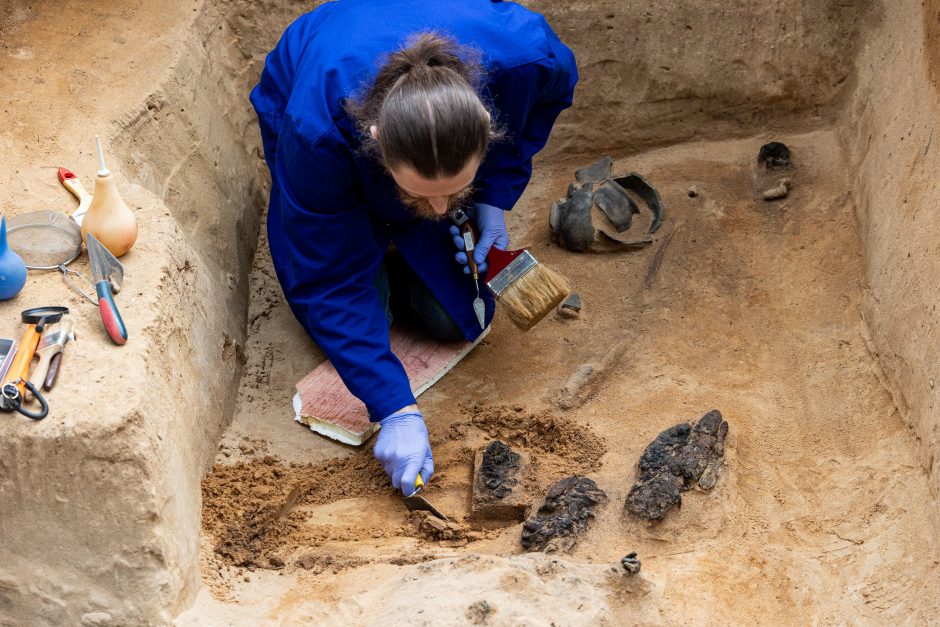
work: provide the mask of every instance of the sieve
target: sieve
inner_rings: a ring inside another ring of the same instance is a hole
[[[88,295],[71,280],[70,275],[74,275],[88,282],[84,276],[67,268],[69,264],[81,255],[83,238],[79,224],[64,213],[53,211],[36,211],[14,216],[8,222],[7,236],[10,248],[20,255],[29,270],[60,270],[67,284],[96,306],[98,302]]]

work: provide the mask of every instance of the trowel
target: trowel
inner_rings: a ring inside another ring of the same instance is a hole
[[[403,497],[404,502],[409,511],[427,511],[436,517],[445,521],[449,520],[445,515],[438,510],[423,497],[419,494],[425,483],[419,473],[416,479],[415,484],[415,490],[411,495]]]
[[[128,335],[123,321],[113,298],[113,293],[119,292],[123,280],[124,272],[123,266],[96,237],[89,232],[86,236],[86,245],[98,298],[101,318],[108,334],[116,344],[121,345],[126,343]]]

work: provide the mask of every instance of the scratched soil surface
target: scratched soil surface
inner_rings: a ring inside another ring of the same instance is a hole
[[[622,624],[626,622],[747,623],[925,622],[940,615],[940,529],[911,437],[880,380],[859,313],[861,258],[852,196],[838,144],[827,131],[807,134],[681,145],[614,160],[614,173],[637,171],[660,189],[667,219],[647,249],[607,254],[573,254],[550,243],[547,216],[552,200],[563,195],[578,162],[541,167],[510,221],[511,238],[567,274],[584,302],[579,319],[552,316],[524,335],[499,317],[489,338],[419,400],[429,423],[437,470],[425,496],[454,520],[451,532],[434,534],[408,513],[371,460],[371,442],[358,451],[326,440],[292,421],[291,386],[322,358],[305,338],[277,291],[263,240],[253,273],[251,332],[237,415],[222,443],[216,467],[204,482],[203,591],[179,624],[549,624]],[[478,531],[468,525],[473,454],[496,437],[529,455],[536,470],[524,489],[537,508],[550,484],[575,473],[593,479],[608,498],[570,552],[550,555],[523,553],[520,524]],[[730,425],[717,484],[708,492],[690,490],[660,523],[633,518],[623,507],[644,448],[665,428],[697,419],[716,408]],[[763,201],[760,192],[777,182],[755,166],[759,146],[770,139],[784,140],[793,152],[792,188],[785,200]],[[643,566],[639,575],[624,576],[620,559],[635,550]],[[656,250],[671,233],[656,273],[648,275]],[[288,508],[282,508],[295,484],[300,486]]]

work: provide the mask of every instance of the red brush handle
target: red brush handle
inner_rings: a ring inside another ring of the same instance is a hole
[[[66,179],[74,179],[78,177],[65,167],[60,167],[58,171],[58,177],[61,183],[65,184],[64,183]]]
[[[527,249],[510,250],[506,251],[491,247],[487,257],[488,264],[488,275],[491,279],[508,266],[510,262],[524,252]]]

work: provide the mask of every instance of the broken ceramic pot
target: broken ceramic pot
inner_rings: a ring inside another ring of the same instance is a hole
[[[612,160],[606,156],[597,162],[576,171],[575,176],[577,183],[570,184],[566,197],[555,202],[550,211],[550,226],[554,239],[566,249],[576,252],[608,252],[643,247],[652,242],[651,234],[659,228],[663,215],[663,205],[658,192],[641,175],[634,173],[618,177],[611,176]],[[633,217],[641,213],[639,206],[631,194],[636,195],[650,210],[652,217],[645,233],[635,233]]]
[[[768,170],[775,170],[788,168],[791,165],[789,148],[783,143],[774,141],[761,146],[758,157],[758,163]]]

